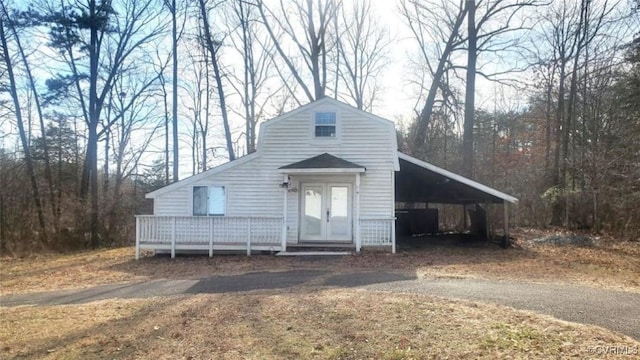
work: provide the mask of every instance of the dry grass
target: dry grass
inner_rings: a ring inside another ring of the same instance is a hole
[[[548,317],[497,306],[458,301],[449,301],[423,296],[384,293],[359,290],[326,290],[318,291],[308,288],[292,292],[274,292],[181,296],[140,300],[112,300],[69,306],[0,308],[0,358],[87,359],[172,358],[195,359],[275,359],[286,358],[353,359],[370,358],[393,359],[452,358],[460,359],[497,358],[584,358],[590,356],[588,349],[598,346],[626,346],[635,350],[640,344],[634,340],[597,327],[566,323]]]
[[[162,278],[190,278],[226,274],[235,274],[253,271],[271,271],[295,269],[323,269],[334,271],[378,269],[410,273],[425,277],[462,277],[521,280],[539,282],[571,283],[630,291],[640,292],[640,243],[601,240],[599,245],[591,247],[536,245],[527,239],[543,235],[540,231],[520,231],[516,235],[519,240],[514,248],[504,250],[492,245],[477,245],[453,246],[449,244],[436,244],[417,249],[403,251],[395,255],[385,252],[365,252],[360,256],[315,260],[266,256],[215,256],[211,259],[205,256],[190,257],[178,256],[174,261],[164,257],[144,257],[139,261],[133,260],[134,249],[130,247],[105,250],[89,251],[63,255],[53,254],[19,258],[1,258],[0,263],[0,294],[7,294],[82,287],[111,283],[138,281]]]
[[[503,252],[492,247],[474,248],[455,248],[439,247],[423,250],[432,258],[431,262],[417,266],[418,273],[423,276],[432,277],[463,277],[529,281],[536,282],[571,283],[627,291],[640,292],[640,242],[622,242],[604,238],[599,240],[597,245],[584,247],[569,245],[565,246],[539,245],[529,240],[549,234],[538,230],[519,230],[515,233],[517,240],[514,247]]]

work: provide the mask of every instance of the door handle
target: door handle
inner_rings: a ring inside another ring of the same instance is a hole
[[[327,209],[326,213],[327,217],[326,215],[326,221],[329,222],[330,216],[330,211],[331,210]]]

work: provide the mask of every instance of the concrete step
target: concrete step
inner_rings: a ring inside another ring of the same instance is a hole
[[[348,251],[283,251],[276,253],[276,256],[343,256],[352,255],[352,252]]]

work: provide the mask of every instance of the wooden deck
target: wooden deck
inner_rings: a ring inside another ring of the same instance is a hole
[[[314,249],[318,251],[322,248],[331,248],[343,251],[347,249],[357,251],[357,238],[352,242],[309,242],[293,243],[285,241],[286,232],[282,217],[267,217],[263,216],[247,217],[219,216],[166,216],[140,215],[136,218],[136,260],[140,255],[140,250],[145,249],[170,252],[173,259],[177,252],[207,252],[211,257],[215,251],[232,251],[245,252],[249,256],[254,251],[268,251],[273,253],[290,250],[303,249]],[[359,221],[361,245],[367,247],[389,247],[395,253],[395,218],[363,218]]]

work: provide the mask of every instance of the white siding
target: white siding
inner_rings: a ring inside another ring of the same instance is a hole
[[[191,194],[193,185],[222,185],[227,188],[227,216],[282,216],[284,192],[279,186],[283,179],[281,166],[313,157],[326,152],[365,167],[366,171],[361,178],[360,217],[393,217],[393,194],[392,173],[396,164],[395,131],[393,124],[359,111],[327,101],[322,101],[305,106],[301,109],[264,123],[261,129],[257,157],[238,165],[174,188],[155,197],[154,215],[191,215]],[[335,139],[315,139],[314,134],[314,114],[319,111],[336,111],[338,132]],[[288,195],[287,210],[288,241],[296,241],[298,234],[298,213],[300,192],[290,191]],[[338,175],[309,177],[291,176],[291,185],[298,189],[301,181],[349,182],[355,185],[355,175]]]

